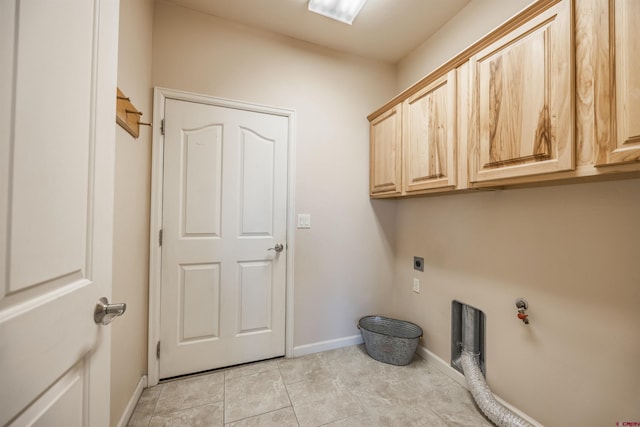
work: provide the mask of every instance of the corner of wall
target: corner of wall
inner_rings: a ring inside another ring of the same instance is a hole
[[[535,1],[536,0],[472,0],[470,3],[433,35],[397,63],[398,86],[400,91],[404,90],[471,45],[480,38]]]
[[[112,324],[111,391],[110,425],[121,423],[137,400],[144,386],[142,382],[146,378],[147,344],[148,268],[151,138],[151,128],[141,125],[139,138],[135,139],[117,125],[116,140],[114,213],[113,278],[112,301],[127,303],[127,313]],[[142,113],[141,122],[152,122],[151,49],[154,0],[121,1],[120,14],[118,68],[118,86]]]

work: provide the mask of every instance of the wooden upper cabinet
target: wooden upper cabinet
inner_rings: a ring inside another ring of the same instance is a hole
[[[445,187],[455,187],[457,174],[456,165],[456,71],[452,70],[407,99],[403,104],[403,157],[403,186],[406,193]]]
[[[536,175],[574,169],[574,108],[572,0],[562,0],[530,16],[508,33],[495,41],[491,41],[470,59],[470,74],[471,106],[468,129],[469,153],[469,179],[471,183]]]
[[[402,121],[401,117],[402,111],[400,103],[372,120],[370,124],[370,196],[375,197],[395,195],[401,193],[401,185],[402,137]]]
[[[372,197],[393,197],[554,181],[636,176],[640,169],[640,10],[640,0],[537,0],[503,24],[368,116],[371,123],[370,193]]]
[[[640,11],[640,0],[617,0],[609,2],[613,9],[609,11],[610,21],[614,27],[608,32],[615,39],[610,44],[610,54],[613,59],[613,66],[612,75],[615,80],[615,102],[611,104],[614,110],[613,117],[614,130],[611,137],[599,148],[596,166],[634,162],[640,160]],[[608,36],[604,33],[602,37]]]

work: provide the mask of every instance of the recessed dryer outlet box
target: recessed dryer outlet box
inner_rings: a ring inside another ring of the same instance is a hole
[[[481,310],[455,300],[452,303],[451,332],[452,330],[451,343],[451,366],[458,371],[463,373],[462,367],[460,359],[463,347],[473,353],[478,355],[479,359],[479,365],[482,372],[486,377],[485,358],[485,315]]]
[[[414,256],[413,266],[414,270],[421,271],[423,272],[424,270],[424,258],[420,257]]]

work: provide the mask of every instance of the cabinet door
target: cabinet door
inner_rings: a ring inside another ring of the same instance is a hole
[[[573,111],[574,107],[572,15],[572,1],[564,0],[544,10],[506,35],[492,43],[470,59],[472,98],[472,111],[469,124],[469,142],[470,182],[478,182],[535,175],[574,169],[574,128]]]
[[[456,163],[455,159],[456,151],[456,73],[453,69],[446,75],[435,81],[405,101],[403,114],[404,120],[403,149],[404,163],[404,189],[407,193],[416,191],[447,187],[456,187]]]
[[[370,196],[378,196],[400,194],[401,188],[401,106],[397,105],[371,121],[370,130]]]
[[[613,17],[614,30],[610,32],[614,37],[611,52],[614,58],[615,98],[615,107],[614,120],[615,131],[607,146],[601,148],[598,154],[597,165],[617,164],[632,162],[640,160],[640,28],[637,24],[640,20],[640,0],[615,0],[612,4],[614,10],[609,10]]]

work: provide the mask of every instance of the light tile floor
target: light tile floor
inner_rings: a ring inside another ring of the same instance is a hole
[[[417,355],[408,366],[394,366],[375,361],[368,356],[363,346],[353,346],[292,359],[278,359],[221,370],[163,383],[144,391],[129,422],[130,427],[168,426],[247,427],[251,426],[296,427],[330,426],[334,427],[411,426],[491,426],[476,407],[469,392]]]

